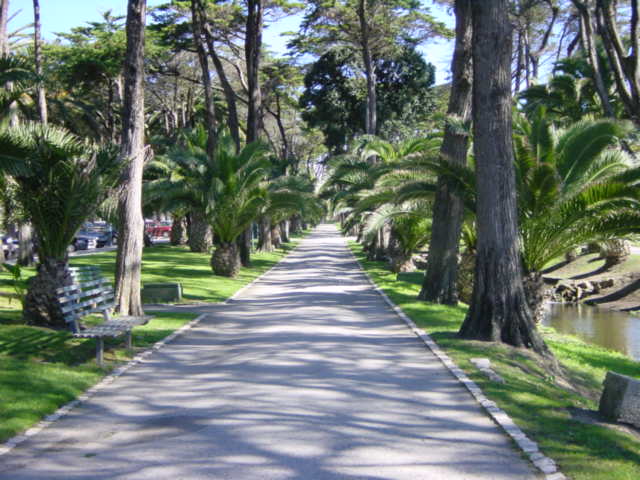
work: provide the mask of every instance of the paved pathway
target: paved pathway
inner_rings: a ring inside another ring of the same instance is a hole
[[[333,226],[323,225],[309,237],[272,272],[228,305],[208,307],[209,316],[201,324],[130,370],[68,416],[0,458],[0,479],[240,479],[411,479],[534,479],[531,467],[512,448],[509,440],[481,411],[468,394],[371,289]]]

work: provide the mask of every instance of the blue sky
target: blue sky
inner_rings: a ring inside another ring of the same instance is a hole
[[[126,0],[40,0],[41,6],[41,19],[44,38],[50,40],[55,39],[53,32],[67,32],[73,27],[83,25],[85,22],[99,20],[102,12],[112,10],[115,15],[126,14]],[[442,83],[448,80],[450,61],[453,49],[451,42],[440,41],[430,43],[420,48],[426,60],[434,64],[437,72],[436,83]],[[299,23],[298,16],[281,20],[276,24],[271,25],[266,29],[264,39],[274,53],[281,54],[286,54],[286,39],[280,36],[281,32],[296,31]],[[10,31],[33,21],[32,0],[10,0],[10,13],[19,12],[9,25]],[[433,7],[437,17],[452,27],[454,19],[442,9]],[[149,6],[156,6],[167,0],[147,0]]]

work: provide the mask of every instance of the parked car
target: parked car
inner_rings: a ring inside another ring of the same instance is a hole
[[[72,242],[69,247],[69,251],[85,250],[89,249],[93,249],[97,248],[97,238],[94,234],[83,231],[79,231],[74,238]]]
[[[18,252],[18,242],[17,238],[15,238],[9,235],[1,235],[2,243],[2,248],[4,253],[4,257],[7,259],[17,256]]]
[[[149,236],[154,237],[161,237],[168,238],[170,235],[172,226],[172,222],[168,221],[164,221],[160,222],[146,222],[145,227],[145,231]]]

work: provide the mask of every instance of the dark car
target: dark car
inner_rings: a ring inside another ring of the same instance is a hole
[[[2,243],[2,248],[4,253],[4,257],[8,259],[17,256],[19,245],[17,238],[15,238],[9,235],[1,235]]]
[[[82,231],[77,233],[69,247],[70,252],[71,251],[93,249],[97,248],[97,240],[95,235],[93,234]]]

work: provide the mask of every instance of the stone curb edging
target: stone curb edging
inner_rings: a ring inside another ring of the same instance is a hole
[[[479,386],[467,376],[424,330],[419,328],[386,294],[383,290],[378,287],[369,274],[360,263],[349,246],[347,245],[349,251],[371,285],[387,304],[406,324],[411,331],[419,338],[450,372],[454,377],[462,383],[481,407],[485,410],[492,420],[502,428],[528,457],[535,467],[544,474],[546,480],[564,480],[568,478],[560,472],[555,462],[550,458],[541,453],[537,443],[530,439],[526,435],[515,423],[506,412],[498,407],[495,402],[489,400],[484,394]]]
[[[0,445],[0,457],[8,453],[23,442],[37,434],[71,412],[75,408],[88,400],[105,387],[113,382],[131,368],[139,363],[143,363],[146,358],[200,323],[208,314],[201,314],[166,337],[160,340],[125,364],[115,369],[100,381],[86,390],[75,399],[57,409],[54,413],[47,415],[39,422],[21,434],[12,437]],[[272,267],[238,290],[221,304],[226,305],[252,286],[277,267],[285,259],[299,247],[296,246],[277,262]]]

